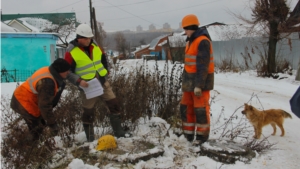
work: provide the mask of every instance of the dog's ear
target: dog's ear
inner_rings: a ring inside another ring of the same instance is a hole
[[[249,109],[252,110],[253,110],[253,108],[250,104],[249,106]]]

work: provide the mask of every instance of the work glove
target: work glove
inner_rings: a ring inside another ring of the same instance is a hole
[[[200,96],[202,95],[202,91],[201,88],[195,87],[194,90],[194,95],[199,97]]]
[[[50,129],[50,134],[53,136],[57,136],[58,134],[58,127],[56,123],[53,124],[49,125],[48,125]]]

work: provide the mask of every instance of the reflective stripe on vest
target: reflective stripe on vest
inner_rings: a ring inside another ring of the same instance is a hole
[[[36,89],[36,86],[38,82],[42,79],[46,78],[50,78],[54,81],[55,85],[55,88],[54,97],[58,91],[58,87],[55,79],[52,75],[49,70],[49,67],[44,67],[38,70],[22,84],[18,87],[16,89],[14,92],[14,95],[21,105],[25,108],[27,112],[35,117],[39,117],[41,113],[40,112],[38,105],[38,93]]]
[[[70,52],[73,58],[76,63],[75,73],[81,77],[82,79],[89,80],[94,78],[96,74],[97,71],[99,75],[103,77],[104,76],[107,74],[107,70],[104,67],[101,61],[102,53],[102,52],[99,47],[94,44],[92,44],[94,48],[93,49],[92,56],[93,60],[91,60],[89,56],[78,47],[76,47]]]
[[[51,74],[50,72],[46,72],[41,74],[40,74],[33,78],[32,76],[28,78],[28,82],[30,87],[31,92],[35,94],[38,94],[38,92],[37,92],[35,87],[36,83],[33,83],[38,81],[36,80],[39,80],[43,78],[50,77],[55,81],[55,80]]]
[[[31,76],[27,79],[24,85],[28,87],[29,85],[29,88],[33,94],[38,94],[38,92],[36,90],[36,85],[38,81],[44,78],[51,78],[55,83],[56,91],[55,89],[56,93],[58,89],[55,78],[52,75],[49,70],[49,67],[44,67],[38,70]]]
[[[196,73],[197,70],[196,65],[196,59],[198,52],[198,47],[202,40],[208,40],[210,43],[210,61],[208,69],[208,73],[213,73],[214,71],[214,61],[212,45],[209,39],[205,36],[201,36],[197,38],[190,44],[189,43],[186,45],[185,54],[185,63],[184,67],[187,73]]]

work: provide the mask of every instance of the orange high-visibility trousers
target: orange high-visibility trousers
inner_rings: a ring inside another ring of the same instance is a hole
[[[210,108],[209,104],[210,92],[208,91],[202,91],[202,95],[199,97],[195,96],[193,92],[183,92],[183,95],[180,104],[180,110],[182,122],[182,129],[184,134],[194,134],[196,128],[196,135],[208,136],[209,135],[210,127]]]

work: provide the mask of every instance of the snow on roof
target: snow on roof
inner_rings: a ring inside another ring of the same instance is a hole
[[[159,40],[160,40],[165,37],[169,36],[169,34],[164,34],[166,35],[162,35],[156,38],[151,41],[149,49],[152,50],[154,50],[156,45],[158,44]]]
[[[25,24],[24,25],[32,30],[32,32],[41,32],[40,29],[39,29],[36,27],[30,24],[23,18],[22,18],[17,19],[23,23],[21,24]]]
[[[24,21],[29,24],[33,26],[41,31],[43,31],[43,30],[52,26],[52,22],[48,20],[40,18],[33,18],[29,17],[26,17],[22,18],[18,18],[18,20],[20,20]]]
[[[136,47],[136,50],[132,52],[134,54],[139,51],[140,51],[150,46],[150,44],[146,45],[141,45],[140,47]]]
[[[162,46],[167,43],[167,40],[164,40],[164,41],[158,44],[158,46]]]
[[[207,29],[212,40],[213,41],[224,41],[232,39],[241,39],[246,34],[246,30],[244,26],[240,25],[210,25],[212,26],[208,26]]]
[[[23,18],[19,18],[17,19],[13,19],[19,22],[28,28],[33,32],[41,32],[39,29],[32,25],[26,22],[27,21]],[[8,20],[4,22],[7,24],[9,23],[14,20]]]
[[[250,27],[252,26],[240,24],[229,24],[227,25],[213,25],[207,26],[207,29],[212,40],[213,41],[224,41],[234,39],[241,39],[244,37],[251,37],[258,36],[258,34],[263,32],[261,26],[259,25],[257,25],[253,28]]]
[[[39,18],[25,17],[24,17],[22,18],[15,19],[17,20],[23,24],[25,26],[32,30],[32,32],[42,32],[45,30],[49,29],[53,29],[59,25],[54,24],[50,21],[46,19]],[[66,34],[66,30],[62,27],[59,31],[58,33],[61,38],[67,42],[69,42],[76,38],[76,34],[75,31],[67,32]],[[57,39],[57,44],[62,44],[61,40],[59,39]],[[8,21],[3,21],[7,24],[12,21],[10,20],[6,20]],[[68,35],[67,39],[66,36],[66,35]],[[47,32],[46,30],[45,32]]]
[[[173,36],[169,36],[168,38],[170,47],[185,47],[186,43],[186,38],[187,38],[185,34],[184,36],[184,32],[180,33],[175,34],[174,32]]]
[[[11,27],[6,24],[2,22],[1,23],[1,32],[19,32],[19,30],[15,28]]]
[[[205,25],[210,36],[213,42],[214,41],[224,41],[234,39],[240,39],[244,37],[251,37],[259,35],[257,34],[263,32],[261,27],[260,25],[256,25],[250,32],[250,27],[249,25],[237,24],[230,24],[226,25]],[[184,31],[180,33],[169,37],[169,39],[171,47],[178,47],[178,44],[177,45],[173,43],[178,43],[182,41],[186,39],[186,36],[182,36],[184,35]]]

